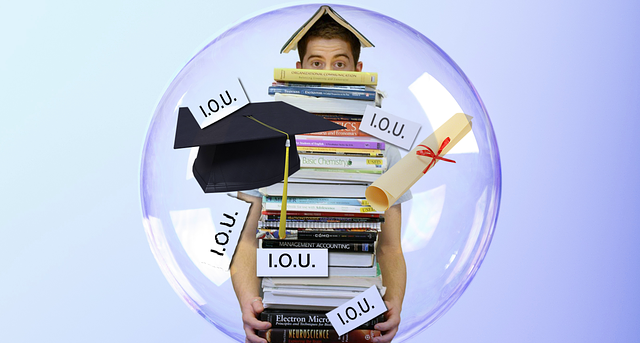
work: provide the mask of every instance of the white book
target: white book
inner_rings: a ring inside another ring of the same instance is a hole
[[[302,286],[321,286],[344,287],[358,287],[369,288],[374,285],[380,290],[383,288],[382,283],[382,279],[380,276],[374,277],[339,276],[331,276],[325,278],[311,277],[290,277],[284,278],[268,277],[262,278],[262,283],[263,287]]]
[[[366,108],[368,105],[380,107],[380,101],[381,97],[376,97],[376,101],[359,100],[306,96],[302,95],[277,93],[274,97],[274,101],[282,101],[311,113],[351,114],[352,115],[364,115]]]
[[[309,197],[338,197],[363,198],[368,184],[362,183],[329,183],[295,182],[288,182],[288,196]],[[259,191],[262,195],[269,196],[282,196],[284,184],[280,182],[267,187],[260,188]]]

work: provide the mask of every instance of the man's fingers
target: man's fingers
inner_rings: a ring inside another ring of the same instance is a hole
[[[246,338],[246,342],[251,343],[266,343],[268,342],[264,339],[256,335],[253,328],[249,327],[248,325],[244,325],[244,327]]]
[[[264,311],[264,308],[261,300],[263,300],[260,298],[254,298],[250,304],[252,308],[253,311],[256,315]]]
[[[271,327],[271,323],[258,320],[255,316],[253,316],[250,314],[243,314],[243,321],[245,325],[257,330],[265,330]]]
[[[376,337],[374,338],[373,342],[378,343],[389,343],[395,336],[397,332],[397,326],[392,329],[386,332],[384,332],[382,336]]]

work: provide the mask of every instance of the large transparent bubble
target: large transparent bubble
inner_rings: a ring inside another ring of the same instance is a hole
[[[334,9],[375,44],[375,48],[363,49],[361,56],[365,71],[379,72],[379,88],[387,94],[381,106],[385,111],[420,123],[422,127],[416,145],[457,111],[473,116],[473,131],[446,156],[457,161],[456,165],[440,163],[412,187],[413,200],[403,204],[402,243],[406,260],[408,278],[400,328],[395,341],[402,342],[429,326],[449,309],[462,294],[477,271],[489,247],[498,213],[501,184],[500,161],[494,133],[488,115],[474,87],[457,65],[438,47],[423,35],[402,23],[381,14],[358,8],[335,5]],[[196,154],[195,149],[173,150],[178,103],[191,87],[208,79],[240,77],[252,101],[270,101],[266,88],[272,83],[274,67],[295,67],[297,52],[283,55],[278,52],[292,33],[318,9],[319,5],[303,5],[284,8],[259,15],[227,30],[194,56],[178,74],[163,95],[151,122],[142,158],[141,187],[144,221],[152,251],[170,284],[189,306],[220,330],[240,342],[244,341],[240,311],[228,273],[208,267],[202,260],[201,243],[218,230],[211,213],[229,199],[225,194],[204,194],[191,173],[191,165]]]

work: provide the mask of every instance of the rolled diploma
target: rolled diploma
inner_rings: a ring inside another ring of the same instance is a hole
[[[417,155],[416,152],[425,148],[418,145],[425,145],[432,149],[436,155],[443,141],[449,136],[450,141],[439,156],[443,156],[461,140],[471,129],[471,121],[472,117],[462,113],[456,113],[432,134],[414,148],[391,168],[388,170],[366,189],[365,196],[373,208],[378,211],[386,211],[401,196],[405,193],[424,175],[423,171],[432,160],[430,157]],[[429,169],[433,168],[435,163]]]

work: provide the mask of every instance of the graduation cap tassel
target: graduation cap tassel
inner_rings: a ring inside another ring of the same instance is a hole
[[[252,116],[247,117],[266,127],[270,129],[281,133],[286,136],[285,149],[285,157],[284,178],[284,182],[282,199],[281,212],[279,226],[279,238],[283,240],[286,236],[286,219],[287,199],[287,195],[289,167],[289,157],[290,139],[289,134],[283,131],[273,127],[260,121]]]

